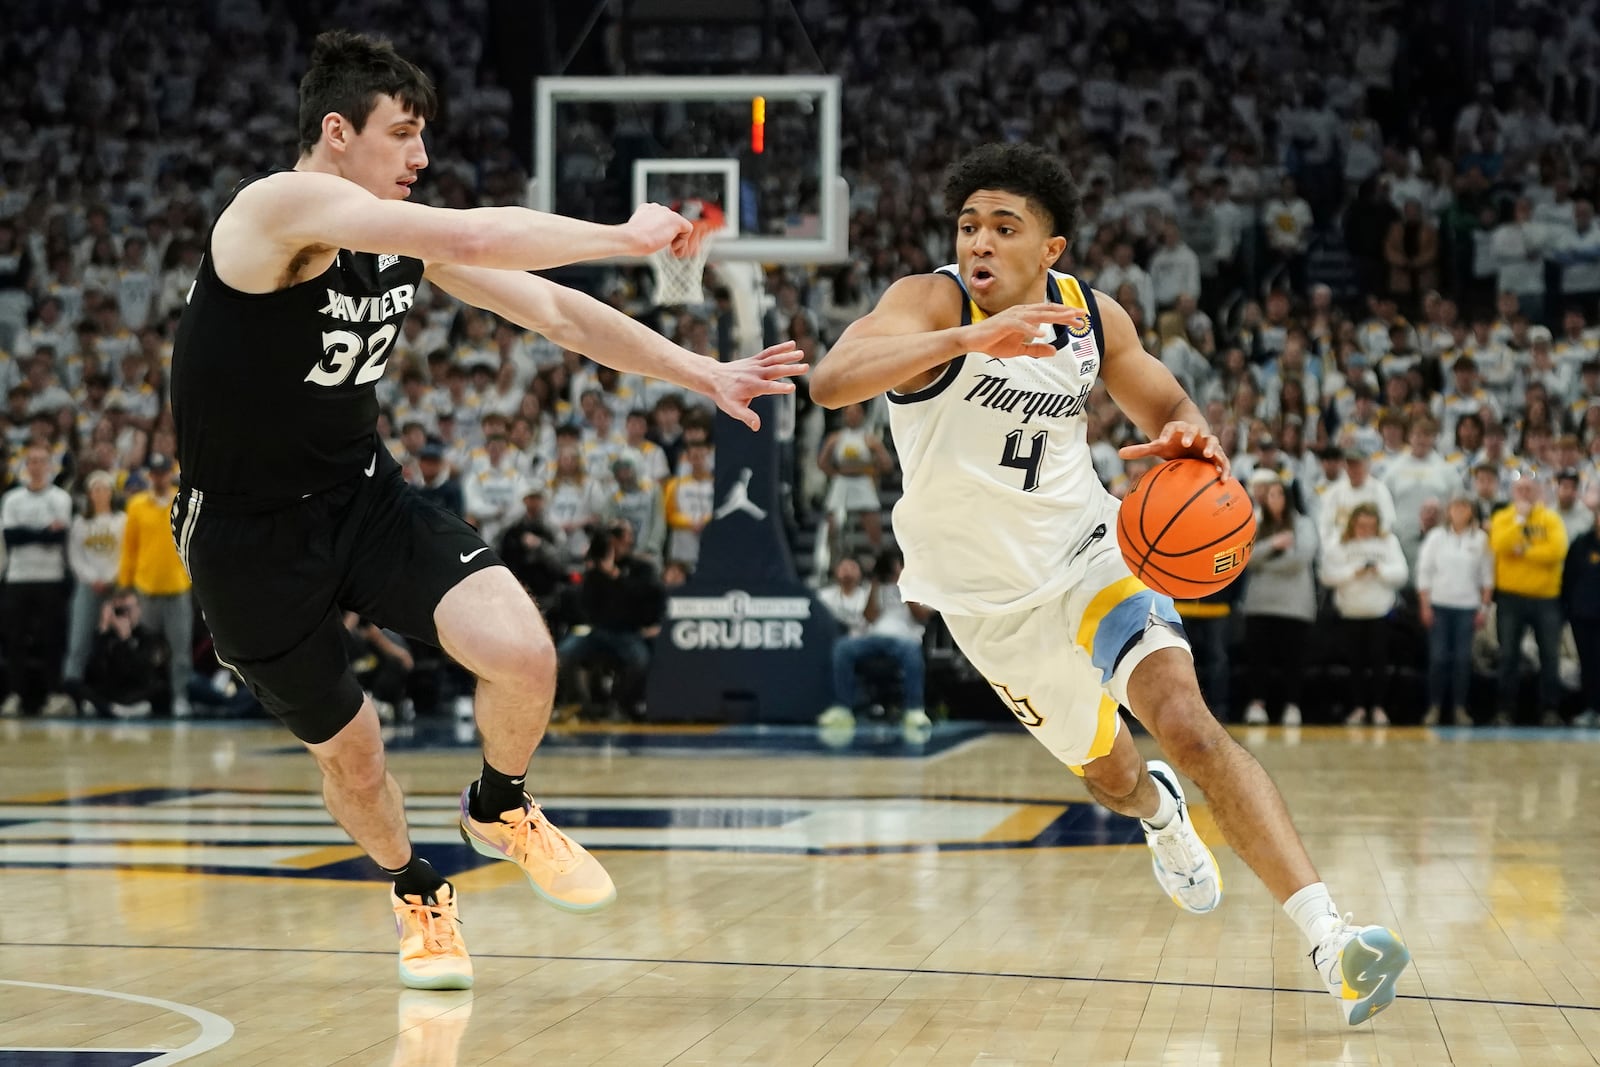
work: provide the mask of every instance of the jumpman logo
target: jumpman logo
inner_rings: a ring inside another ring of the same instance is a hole
[[[722,505],[715,510],[713,518],[721,519],[737,511],[745,512],[758,521],[766,518],[767,512],[748,499],[748,487],[753,473],[750,468],[742,468],[738,481],[730,490]]]

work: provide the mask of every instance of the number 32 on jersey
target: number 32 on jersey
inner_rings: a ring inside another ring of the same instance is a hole
[[[382,377],[385,371],[388,351],[399,331],[395,323],[387,323],[366,338],[351,330],[326,331],[322,335],[324,358],[308,372],[304,381],[330,387],[345,385],[355,371],[353,384],[361,385],[376,381]]]

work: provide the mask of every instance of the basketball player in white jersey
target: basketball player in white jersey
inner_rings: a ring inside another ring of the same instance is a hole
[[[1146,353],[1127,313],[1112,299],[1053,269],[1077,225],[1077,194],[1070,176],[1051,155],[1028,145],[995,145],[976,150],[952,167],[945,190],[947,208],[957,217],[957,263],[892,285],[872,313],[849,327],[810,378],[812,399],[833,409],[887,392],[906,488],[892,519],[904,555],[903,596],[941,610],[957,643],[1034,736],[1080,776],[1102,806],[1142,819],[1157,881],[1180,908],[1201,915],[1219,906],[1223,887],[1216,861],[1190,824],[1178,777],[1166,763],[1144,761],[1120,723],[1119,704],[1146,726],[1172,764],[1200,786],[1227,841],[1275,896],[1311,944],[1311,961],[1352,1025],[1391,1004],[1409,953],[1392,930],[1343,921],[1306,853],[1279,792],[1259,764],[1230,738],[1203,702],[1186,639],[1170,599],[1148,589],[1127,570],[1114,538],[1117,502],[1099,485],[1086,441],[1085,408],[1097,376],[1150,443],[1123,448],[1123,457],[1203,457],[1227,475],[1229,462],[1198,408],[1160,361]]]

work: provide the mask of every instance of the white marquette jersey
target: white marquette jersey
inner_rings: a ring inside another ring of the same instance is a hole
[[[1102,521],[1108,496],[1095,473],[1084,427],[1088,399],[1103,359],[1103,335],[1093,292],[1071,275],[1050,271],[1046,299],[1088,311],[1084,328],[1052,327],[1055,357],[998,359],[976,352],[955,358],[932,384],[910,393],[890,392],[890,423],[904,473],[904,494],[893,510],[893,531],[906,559],[901,585],[904,598],[951,614],[989,616],[1022,611],[1064,593],[1081,578],[1073,567],[1094,543],[1116,534]],[[955,265],[938,268],[958,291],[964,325],[987,317],[968,296]]]

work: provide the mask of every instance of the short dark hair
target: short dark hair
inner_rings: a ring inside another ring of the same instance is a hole
[[[988,189],[1012,193],[1026,198],[1035,209],[1043,214],[1053,235],[1071,237],[1077,228],[1080,196],[1077,185],[1063,164],[1052,154],[1036,146],[1024,144],[989,144],[973,150],[952,165],[947,173],[944,191],[946,211],[957,216],[968,199],[978,190]]]
[[[323,117],[336,112],[351,122],[356,132],[360,133],[381,95],[393,96],[414,115],[431,121],[437,109],[437,95],[431,79],[418,67],[398,55],[390,41],[337,29],[321,33],[313,44],[310,66],[299,85],[299,133],[301,154],[309,153],[320,139]]]

